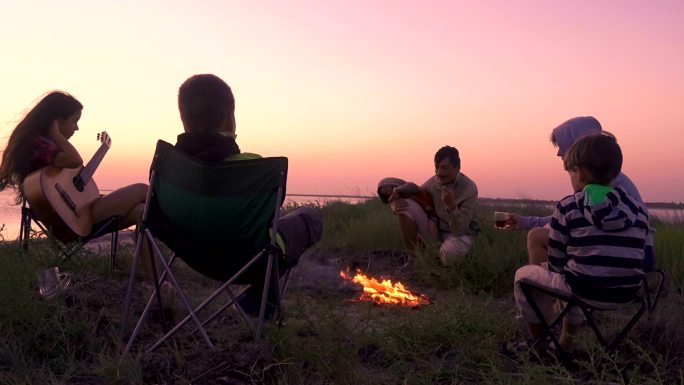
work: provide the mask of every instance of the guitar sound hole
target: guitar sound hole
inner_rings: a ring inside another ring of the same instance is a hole
[[[81,177],[79,176],[75,177],[74,176],[73,182],[74,186],[78,192],[83,192],[85,188],[85,184]]]

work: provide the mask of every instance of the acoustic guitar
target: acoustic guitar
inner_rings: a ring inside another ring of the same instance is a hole
[[[92,158],[85,166],[74,168],[60,168],[53,166],[47,166],[33,172],[26,177],[22,186],[23,195],[38,219],[43,223],[53,236],[63,242],[71,242],[90,234],[92,230],[92,205],[100,196],[99,190],[92,177],[95,171],[111,146],[111,139],[105,131],[97,135],[101,145]]]

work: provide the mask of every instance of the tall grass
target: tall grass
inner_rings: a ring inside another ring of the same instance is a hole
[[[674,224],[667,223],[656,220],[651,222],[656,230],[654,244],[657,266],[665,270],[670,278],[670,283],[673,289],[681,291],[684,289],[684,220]]]
[[[325,222],[323,236],[320,244],[322,248],[343,249],[352,249],[358,251],[369,251],[379,249],[402,249],[403,241],[396,225],[396,219],[389,209],[380,200],[375,199],[352,205],[341,202],[333,202],[323,207]]]
[[[112,321],[105,319],[109,309],[101,311],[80,311],[81,304],[72,303],[74,298],[61,296],[47,301],[37,294],[37,273],[49,266],[53,266],[59,263],[51,246],[45,242],[39,242],[30,254],[20,253],[15,245],[0,245],[0,271],[4,272],[0,281],[0,297],[3,301],[0,310],[0,383],[17,384],[56,383],[88,372],[101,354],[113,348],[113,340],[107,325]],[[78,266],[84,276],[98,276],[100,264],[93,264],[85,261]],[[94,293],[93,297],[99,300],[102,293]],[[74,267],[67,263],[61,267],[69,269]]]
[[[526,263],[525,232],[498,231],[491,226],[494,209],[529,214],[546,214],[549,208],[532,205],[523,207],[481,206],[477,214],[483,227],[470,254],[458,265],[444,268],[439,261],[435,244],[418,253],[411,268],[403,270],[401,278],[412,285],[429,290],[433,304],[415,309],[378,306],[352,300],[348,290],[307,291],[294,284],[286,297],[285,324],[268,323],[265,343],[253,344],[240,320],[229,314],[210,327],[219,351],[211,352],[187,330],[151,355],[137,351],[162,333],[158,324],[148,325],[133,352],[120,361],[119,318],[128,271],[108,269],[108,259],[86,251],[67,265],[55,259],[56,251],[45,241],[35,243],[27,254],[19,252],[15,244],[0,244],[0,384],[192,384],[260,384],[575,384],[578,377],[558,364],[539,365],[528,361],[517,363],[502,358],[497,351],[502,341],[525,338],[527,334],[516,315],[511,294],[514,270]],[[643,318],[615,356],[604,355],[586,327],[580,331],[581,348],[592,358],[582,366],[596,383],[647,384],[684,384],[684,336],[682,307],[684,226],[655,221],[658,264],[667,272],[669,289],[653,316]],[[319,259],[336,258],[344,260],[350,255],[383,255],[404,250],[395,215],[377,199],[357,204],[329,203],[321,207],[325,217],[324,238],[312,253]],[[74,283],[102,277],[70,293],[46,301],[36,293],[36,275],[42,268],[57,265],[73,275]],[[179,265],[192,293],[200,293],[214,287]],[[602,318],[601,326],[610,329],[622,318]]]
[[[419,253],[416,263],[418,278],[423,282],[446,288],[452,288],[465,286],[475,292],[481,291],[499,293],[510,291],[510,285],[514,271],[526,260],[526,236],[524,232],[510,232],[493,229],[493,208],[485,208],[478,210],[478,219],[481,224],[481,230],[471,251],[464,262],[452,267],[442,267],[439,261],[436,245],[430,245]],[[332,248],[366,252],[379,249],[403,250],[403,242],[396,217],[378,198],[363,203],[352,205],[341,203],[332,204],[324,207],[326,222],[321,243],[323,248]],[[528,212],[541,212],[536,208],[522,208]]]

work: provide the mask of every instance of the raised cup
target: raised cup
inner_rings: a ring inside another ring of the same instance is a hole
[[[494,213],[494,217],[495,227],[499,229],[503,229],[506,225],[506,221],[510,215],[506,212],[502,212],[496,211]]]

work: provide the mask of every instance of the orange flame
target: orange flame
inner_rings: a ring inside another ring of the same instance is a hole
[[[359,271],[352,277],[344,271],[340,271],[340,276],[345,279],[363,286],[363,293],[358,299],[364,301],[372,301],[379,304],[395,304],[408,307],[415,307],[421,305],[426,305],[430,303],[429,299],[425,296],[421,294],[415,294],[406,289],[402,283],[398,282],[394,283],[390,280],[384,279],[380,282],[378,279],[366,276]]]

